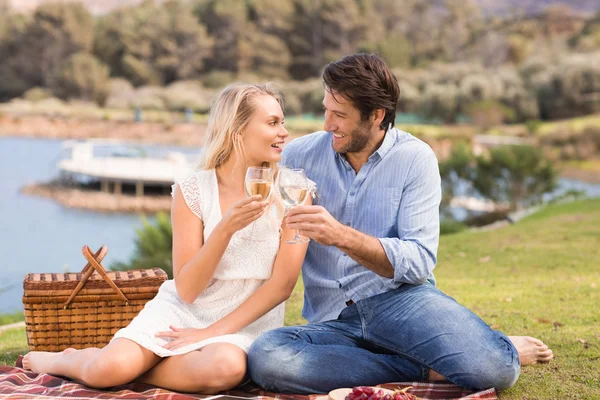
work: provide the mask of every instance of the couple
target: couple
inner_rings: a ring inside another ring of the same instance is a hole
[[[268,85],[229,85],[219,96],[211,110],[202,168],[174,185],[172,210],[174,279],[164,283],[155,299],[104,348],[68,349],[59,353],[30,352],[24,359],[25,369],[69,377],[92,387],[105,388],[136,380],[176,391],[214,393],[235,387],[249,378],[270,391],[294,393],[324,393],[336,388],[404,381],[445,380],[469,389],[508,388],[515,384],[522,364],[551,361],[552,351],[539,340],[528,337],[509,337],[488,327],[480,318],[437,289],[433,275],[439,238],[440,179],[436,157],[427,145],[405,132],[393,128],[399,89],[395,76],[377,55],[355,54],[328,65],[323,72],[324,87],[325,130],[290,142],[282,155],[282,145],[287,137],[280,95]],[[246,197],[242,188],[247,167],[267,164],[303,169],[317,187],[316,201],[291,209],[284,221],[261,196]],[[283,328],[284,301],[290,296],[301,268],[305,285],[304,312],[309,325]],[[310,244],[288,244],[295,229],[311,239]]]

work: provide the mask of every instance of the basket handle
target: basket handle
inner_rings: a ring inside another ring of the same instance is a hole
[[[106,246],[102,246],[94,255],[86,244],[82,249],[83,256],[89,261],[81,272],[84,274],[81,280],[67,301],[64,305],[64,310],[68,307],[75,297],[83,288],[88,279],[90,278],[94,271],[97,271],[103,278],[117,293],[125,302],[129,306],[129,300],[108,276],[105,269],[100,263],[106,255],[108,250]]]

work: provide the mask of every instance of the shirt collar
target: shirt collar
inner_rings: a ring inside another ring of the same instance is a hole
[[[380,147],[376,150],[374,154],[378,154],[381,160],[386,154],[390,151],[396,142],[398,135],[398,131],[396,128],[390,127],[385,134],[384,139]]]

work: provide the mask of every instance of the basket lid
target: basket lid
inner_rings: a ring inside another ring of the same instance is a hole
[[[29,273],[24,276],[23,286],[24,290],[40,290],[75,289],[82,278],[83,274],[79,273]],[[160,268],[120,271],[113,271],[107,272],[108,277],[119,287],[126,288],[143,287],[150,286],[155,287],[160,285],[168,278],[166,273]],[[85,285],[86,289],[102,289],[110,287],[100,274],[94,272],[89,278]]]

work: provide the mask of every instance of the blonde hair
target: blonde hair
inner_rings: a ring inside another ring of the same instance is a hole
[[[245,154],[241,140],[240,133],[245,129],[255,110],[255,97],[263,95],[269,95],[276,99],[283,110],[283,99],[278,90],[270,83],[262,84],[254,84],[232,83],[222,90],[213,104],[212,104],[208,122],[206,140],[202,158],[198,169],[215,169],[227,161],[235,151],[245,160]],[[276,163],[270,163],[269,167],[276,169]]]

